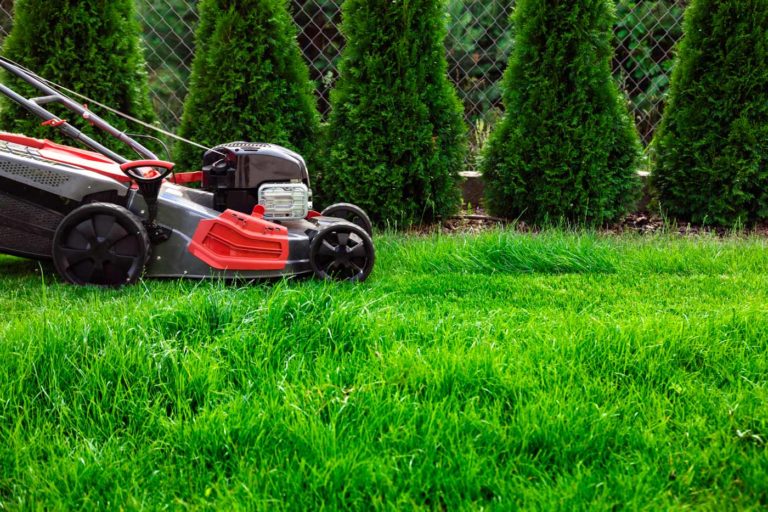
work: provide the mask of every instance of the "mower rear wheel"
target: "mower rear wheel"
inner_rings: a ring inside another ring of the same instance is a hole
[[[321,213],[322,216],[339,218],[363,228],[369,236],[372,236],[372,224],[370,219],[363,209],[353,204],[347,203],[336,203],[324,209]]]
[[[310,245],[310,263],[317,278],[329,280],[363,281],[368,277],[373,268],[375,260],[375,250],[370,236],[360,227],[354,224],[346,222],[339,222],[325,227],[316,234]]]
[[[94,285],[112,287],[135,283],[142,274],[150,253],[150,242],[146,229],[140,220],[125,207],[109,203],[92,203],[77,208],[65,217],[57,228],[53,242],[53,261],[58,272],[65,281],[79,285]]]

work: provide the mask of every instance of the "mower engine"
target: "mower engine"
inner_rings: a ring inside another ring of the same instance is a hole
[[[312,207],[309,177],[304,159],[298,154],[283,147],[272,144],[244,142],[234,142],[215,147],[204,154],[202,189],[212,192],[214,197],[214,210],[223,211],[228,209],[250,213],[257,204],[264,208],[264,218],[271,220],[292,220],[305,218]]]

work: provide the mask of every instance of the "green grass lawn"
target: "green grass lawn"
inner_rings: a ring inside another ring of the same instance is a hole
[[[391,234],[377,238],[378,264],[368,283],[353,285],[302,280],[250,285],[215,282],[145,282],[126,290],[80,289],[58,283],[50,267],[11,258],[0,258],[0,509],[84,509],[237,508],[260,509],[541,509],[759,509],[768,505],[768,241],[752,238],[609,237],[553,231],[538,235],[492,233],[479,236],[408,238]]]

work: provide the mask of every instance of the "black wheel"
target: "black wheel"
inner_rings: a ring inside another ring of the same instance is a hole
[[[310,262],[317,278],[355,281],[364,281],[372,271],[375,259],[375,253],[373,243],[369,235],[359,226],[346,222],[342,222],[327,226],[317,233],[310,244]]]
[[[53,258],[56,269],[63,279],[72,284],[83,285],[118,286],[135,283],[141,275],[150,253],[150,244],[147,232],[141,221],[128,210],[118,205],[106,203],[92,203],[78,208],[65,217],[57,228],[53,242]]]
[[[345,203],[336,203],[324,209],[320,214],[323,216],[339,218],[356,225],[362,228],[370,236],[372,236],[372,224],[368,216],[363,209],[353,204]]]

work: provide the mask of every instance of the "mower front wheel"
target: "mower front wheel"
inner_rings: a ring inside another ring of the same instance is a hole
[[[124,207],[109,203],[92,203],[77,208],[65,217],[58,227],[54,236],[52,252],[54,264],[58,272],[65,281],[78,285],[94,285],[112,287],[135,283],[142,274],[150,253],[150,241],[144,225],[134,214]]]
[[[347,222],[340,222],[325,227],[314,236],[310,245],[310,263],[315,274],[318,278],[327,280],[364,281],[372,271],[375,260],[375,252],[372,240],[365,230],[354,224]]]

